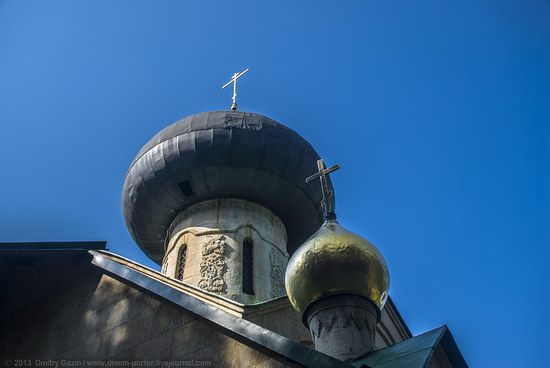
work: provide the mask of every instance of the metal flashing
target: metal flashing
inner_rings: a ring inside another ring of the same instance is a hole
[[[0,242],[0,253],[37,252],[61,252],[78,251],[101,250],[105,250],[107,242],[105,241],[65,241],[61,242]]]

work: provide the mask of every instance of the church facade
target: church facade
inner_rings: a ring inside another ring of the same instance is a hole
[[[162,267],[159,272],[108,251],[103,242],[47,243],[0,243],[1,296],[0,353],[4,365],[45,364],[130,366],[311,367],[467,367],[466,363],[446,325],[413,337],[388,294],[390,273],[382,256],[369,241],[344,229],[336,220],[333,189],[329,174],[338,167],[326,168],[311,145],[294,131],[265,116],[234,111],[215,111],[189,116],[162,130],[142,148],[131,164],[123,188],[123,212],[129,232],[142,251]]]

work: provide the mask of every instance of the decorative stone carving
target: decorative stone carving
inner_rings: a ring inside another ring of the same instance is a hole
[[[215,199],[193,205],[175,220],[169,231],[164,263],[167,263],[166,274],[171,277],[177,278],[179,256],[182,245],[187,243],[188,249],[187,260],[185,268],[185,283],[195,286],[201,290],[215,293],[243,304],[251,304],[265,301],[284,295],[284,275],[288,257],[286,253],[286,231],[281,220],[269,210],[255,203],[237,199]],[[253,294],[248,294],[243,289],[245,272],[244,241],[247,237],[254,240],[253,252],[254,258],[250,283],[253,287]],[[271,268],[270,262],[280,267]],[[273,251],[274,257],[269,259]]]
[[[270,273],[272,288],[272,297],[276,297],[284,295],[284,274],[281,269],[281,267],[277,261],[277,258],[274,250],[272,250],[270,254],[270,265],[271,273]]]
[[[366,328],[369,334],[373,333],[369,318],[365,318],[357,320],[352,313],[335,313],[330,315],[328,319],[324,320],[319,319],[317,326],[310,326],[310,330],[314,341],[321,336],[324,332],[330,332],[334,328],[340,329],[347,328],[354,328],[358,330],[363,330],[361,329]]]
[[[222,235],[216,238],[215,238],[204,244],[201,249],[202,256],[202,260],[200,264],[200,269],[201,279],[197,285],[202,289],[212,292],[222,292],[224,287],[223,272],[224,274],[225,259],[224,254],[226,243],[226,237]]]

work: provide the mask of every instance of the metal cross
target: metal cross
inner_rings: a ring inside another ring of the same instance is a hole
[[[322,197],[321,206],[323,207],[325,220],[332,220],[336,219],[335,213],[333,211],[330,200],[333,195],[333,191],[329,190],[327,180],[328,174],[332,173],[340,168],[338,164],[334,165],[327,169],[322,159],[317,160],[318,171],[319,172],[305,179],[307,184],[316,179],[319,178],[321,185],[322,193]]]
[[[225,84],[222,88],[223,89],[230,85],[232,82],[233,84],[233,95],[232,100],[233,102],[231,108],[232,111],[236,111],[237,107],[236,101],[237,93],[237,79],[244,75],[246,73],[251,69],[247,67],[247,69],[239,73],[235,73],[232,77],[230,81]]]

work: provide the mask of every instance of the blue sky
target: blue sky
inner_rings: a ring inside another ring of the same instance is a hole
[[[234,72],[251,67],[239,87],[239,109],[269,116],[293,128],[311,142],[328,164],[339,163],[343,168],[333,175],[340,224],[374,242],[385,256],[392,276],[391,295],[415,335],[447,323],[471,367],[541,367],[548,362],[543,352],[548,342],[549,279],[550,47],[550,1],[477,0],[445,1],[232,2],[200,1],[38,1],[0,0],[0,156],[3,164],[0,185],[0,241],[83,240],[106,239],[112,251],[152,266],[130,239],[121,216],[121,190],[126,170],[137,151],[158,131],[175,120],[197,112],[230,108],[231,91],[219,89]]]

